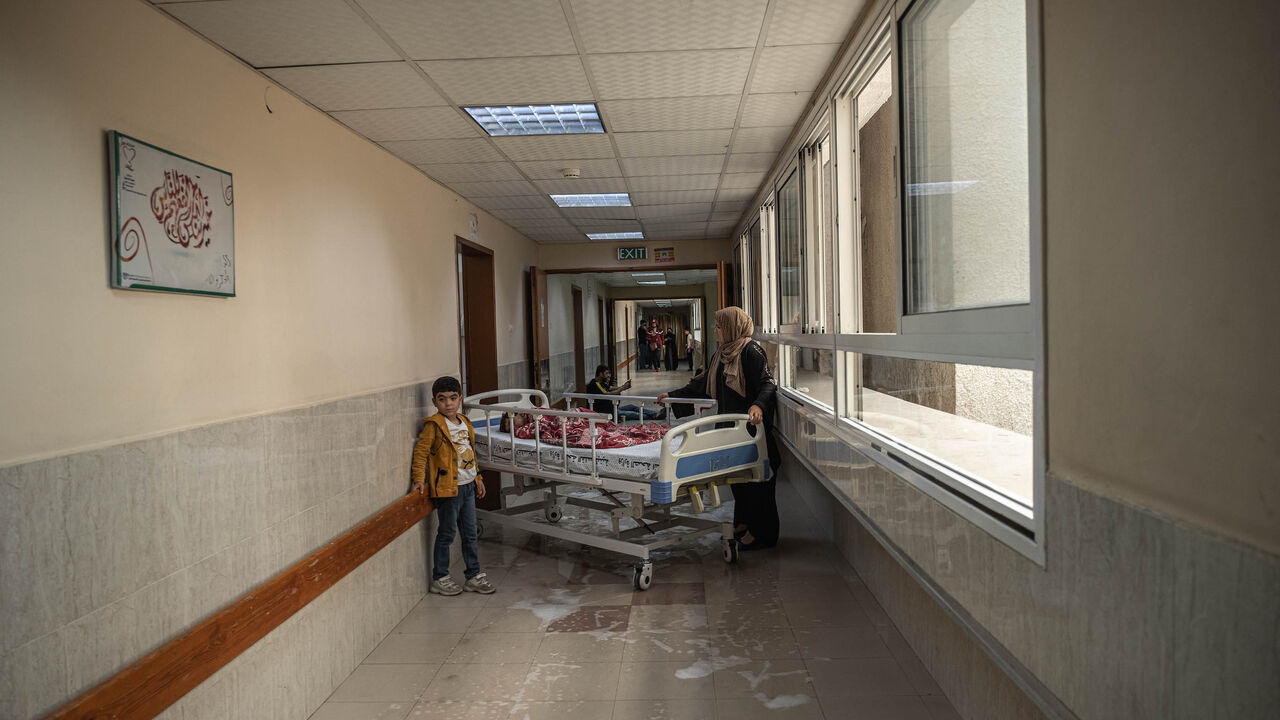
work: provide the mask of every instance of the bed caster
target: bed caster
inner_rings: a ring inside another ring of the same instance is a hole
[[[722,538],[722,550],[724,561],[730,564],[737,563],[739,556],[739,543],[736,539],[728,538]]]
[[[553,505],[548,507],[544,511],[544,515],[547,521],[553,523],[559,522],[563,516],[563,511],[559,506]]]
[[[653,568],[652,561],[646,561],[637,564],[634,568],[633,581],[635,589],[643,591],[650,587],[652,582]]]

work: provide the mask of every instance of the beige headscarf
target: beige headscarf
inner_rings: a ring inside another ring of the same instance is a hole
[[[749,343],[754,330],[754,324],[749,315],[740,307],[730,306],[717,311],[715,315],[716,327],[721,331],[721,343],[708,368],[706,376],[707,380],[706,386],[708,395],[711,399],[715,399],[717,386],[716,379],[717,367],[723,365],[726,385],[741,396],[746,396],[745,379],[742,372],[741,353]]]

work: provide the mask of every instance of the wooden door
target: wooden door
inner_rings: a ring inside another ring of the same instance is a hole
[[[494,285],[494,265],[492,251],[457,237],[457,254],[459,274],[460,330],[460,365],[464,396],[498,389],[496,333],[496,315]]]

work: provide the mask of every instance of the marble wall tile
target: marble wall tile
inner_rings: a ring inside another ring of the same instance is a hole
[[[423,383],[263,417],[240,420],[66,457],[0,469],[0,614],[0,716],[32,717],[117,670],[360,521],[405,492],[413,440],[428,400]],[[424,529],[413,528],[231,665],[238,669],[216,675],[164,715],[171,718],[305,717],[421,598],[427,588]]]
[[[0,655],[0,712],[4,717],[25,718],[41,717],[70,698],[70,688],[67,677],[66,650],[63,634],[52,631]]]
[[[88,575],[76,575],[74,566],[67,560],[78,539],[67,527],[64,509],[69,484],[66,480],[68,459],[57,458],[0,469],[0,615],[0,655],[4,655],[93,609]]]
[[[1280,707],[1280,559],[1181,527],[1176,530],[1175,641],[1173,656],[1173,717],[1182,720],[1200,720],[1274,717]]]

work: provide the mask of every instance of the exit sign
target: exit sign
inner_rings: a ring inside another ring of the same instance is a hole
[[[647,249],[644,247],[619,247],[617,250],[617,257],[619,261],[624,261],[643,260],[647,259]]]

